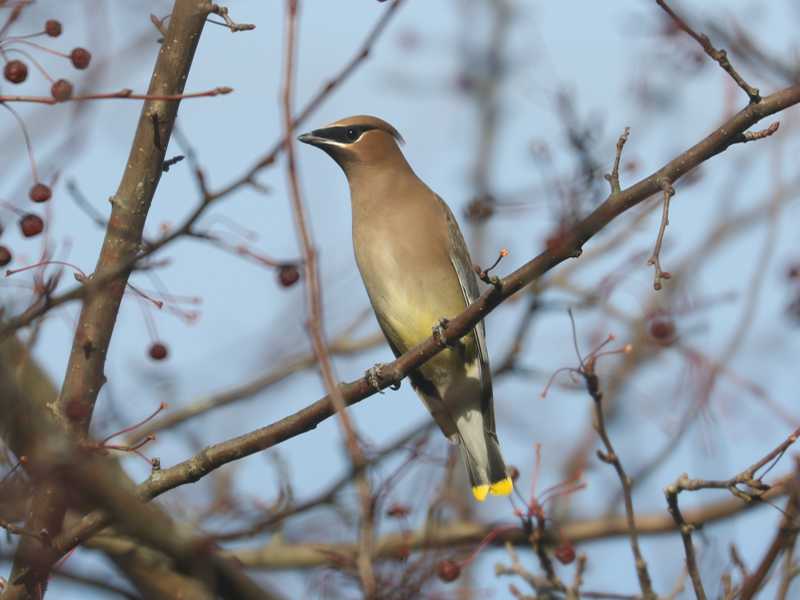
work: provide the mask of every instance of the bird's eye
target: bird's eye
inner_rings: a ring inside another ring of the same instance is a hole
[[[346,131],[346,135],[348,140],[351,141],[355,141],[358,137],[358,130],[354,128],[348,128]]]

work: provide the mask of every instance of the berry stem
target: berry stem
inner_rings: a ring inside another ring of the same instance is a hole
[[[30,163],[33,180],[37,183],[39,180],[35,160],[33,154],[31,141],[27,129],[23,120],[17,112],[11,107],[5,103],[0,102],[0,105],[9,111],[16,120],[23,134]]]
[[[34,66],[51,84],[54,80],[38,60],[37,60],[27,51],[16,48],[8,48],[8,53],[14,52],[21,55],[28,59]],[[2,52],[5,59],[7,52]]]

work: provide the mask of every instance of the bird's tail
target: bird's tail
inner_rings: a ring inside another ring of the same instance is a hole
[[[503,458],[495,435],[484,428],[481,418],[478,423],[467,420],[459,420],[458,427],[457,441],[469,475],[474,497],[482,503],[489,494],[496,495],[510,495],[513,489],[513,482],[508,476]]]

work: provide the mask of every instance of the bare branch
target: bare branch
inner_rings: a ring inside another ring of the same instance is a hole
[[[225,26],[229,28],[231,32],[250,31],[257,27],[253,24],[240,24],[233,21],[229,15],[229,11],[227,7],[221,6],[216,4],[212,4],[211,13],[216,14],[222,18]]]
[[[306,211],[301,194],[294,149],[294,125],[292,103],[296,47],[298,0],[287,0],[286,40],[285,53],[283,95],[284,146],[287,157],[287,168],[294,220],[302,248],[309,316],[307,326],[326,391],[337,413],[345,438],[345,444],[353,467],[357,474],[356,481],[361,503],[360,549],[357,560],[358,572],[365,598],[372,599],[377,595],[376,583],[372,565],[372,526],[374,515],[372,495],[368,481],[362,469],[366,462],[355,428],[348,414],[343,396],[335,377],[331,360],[324,333],[320,280],[315,246],[305,218]]]
[[[621,191],[619,170],[622,152],[625,145],[629,137],[630,131],[630,127],[625,127],[616,144],[616,151],[613,165],[611,173],[605,175],[605,179],[609,182],[612,194],[617,193]]]
[[[662,288],[662,279],[667,279],[671,278],[671,274],[662,270],[660,262],[660,253],[666,228],[669,223],[669,210],[670,200],[675,192],[669,180],[664,179],[660,183],[663,191],[662,214],[657,238],[652,255],[648,260],[648,264],[653,265],[655,270],[653,288],[658,291]]]
[[[647,564],[644,558],[639,545],[639,532],[637,528],[632,495],[631,481],[626,472],[618,455],[615,450],[606,430],[602,404],[603,395],[599,386],[599,380],[595,371],[595,367],[597,355],[592,355],[581,366],[579,372],[585,380],[586,388],[594,403],[595,417],[595,428],[605,448],[605,452],[598,451],[597,455],[602,461],[612,465],[616,472],[622,488],[630,543],[642,595],[645,600],[655,600],[656,596],[653,590]]]
[[[85,298],[75,335],[62,389],[57,401],[47,407],[58,416],[64,429],[84,435],[88,429],[96,398],[105,380],[104,369],[106,355],[126,285],[129,272],[126,266],[136,259],[148,210],[161,176],[166,147],[157,148],[153,143],[153,115],[158,118],[159,133],[162,140],[168,140],[180,102],[172,100],[149,100],[143,105],[129,159],[117,192],[112,200],[112,214],[93,278],[109,277],[109,284]],[[165,42],[161,47],[147,94],[156,97],[169,97],[181,95],[210,5],[207,0],[176,0]],[[27,526],[35,530],[47,530],[51,537],[60,531],[65,510],[63,490],[57,482],[42,481]],[[35,589],[43,593],[47,578],[47,570],[36,568],[34,577],[24,586],[10,584],[3,594],[3,600],[30,596]],[[12,580],[31,565],[28,557],[36,555],[41,546],[33,538],[23,538],[12,571]]]
[[[761,101],[760,90],[749,85],[734,68],[731,64],[724,49],[717,50],[711,43],[708,37],[704,34],[699,34],[692,29],[687,23],[668,6],[665,0],[656,0],[657,4],[670,16],[679,28],[684,31],[700,44],[705,53],[713,60],[718,63],[723,70],[725,70],[736,83],[747,95],[751,103],[757,103]]]
[[[800,514],[800,459],[795,459],[795,471],[792,478],[787,484],[790,494],[783,517],[773,540],[756,569],[744,582],[741,589],[740,600],[750,600],[756,596],[768,574],[775,564],[782,552],[795,544],[800,528],[798,521]]]

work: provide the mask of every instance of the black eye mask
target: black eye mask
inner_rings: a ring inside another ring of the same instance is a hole
[[[312,135],[339,143],[345,144],[349,144],[358,140],[364,132],[377,128],[370,125],[352,125],[350,126],[337,126],[320,129],[312,131]]]

